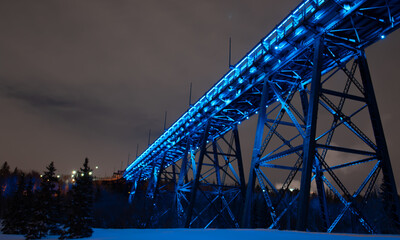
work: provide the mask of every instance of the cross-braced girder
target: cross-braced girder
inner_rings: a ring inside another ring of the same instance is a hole
[[[325,58],[330,58],[337,63],[336,69],[330,69],[334,74],[326,74],[324,79],[317,75],[312,77],[312,81],[316,81],[320,84],[313,87],[309,80],[301,89],[299,84],[280,89],[291,89],[286,91],[279,91],[273,77],[266,83],[266,87],[271,88],[278,101],[266,106],[265,116],[261,117],[266,133],[259,152],[255,154],[254,173],[257,179],[256,184],[260,187],[270,214],[269,223],[271,228],[288,228],[287,222],[282,222],[284,216],[290,214],[297,215],[297,229],[304,230],[309,227],[308,222],[316,222],[307,218],[310,193],[311,182],[315,182],[315,188],[311,190],[318,200],[321,223],[318,230],[331,232],[343,218],[345,214],[352,214],[358,219],[361,225],[367,232],[374,233],[376,229],[371,220],[367,218],[361,209],[366,205],[368,197],[375,186],[384,161],[389,162],[386,146],[378,148],[379,138],[384,134],[380,124],[375,122],[379,117],[376,107],[376,102],[367,99],[368,93],[373,95],[364,53],[362,49],[354,54],[354,60],[346,65],[338,62],[335,56],[329,53],[333,48],[322,39],[320,45],[315,46],[320,50],[320,55],[314,54],[314,63]],[[329,213],[325,194],[329,189],[340,201],[343,205],[341,212],[336,216]],[[286,177],[281,187],[278,191],[270,178],[276,178],[277,168]],[[358,180],[358,184],[353,180],[361,167],[364,171],[368,169],[369,173]],[[352,171],[356,173],[350,181],[342,171]],[[314,66],[314,71],[322,71],[317,62]],[[291,188],[299,188],[300,192],[294,193],[289,192]],[[291,198],[285,200],[285,194],[293,195],[296,202]],[[332,159],[332,154],[340,155],[340,159]],[[387,170],[388,178],[393,177],[393,173]],[[310,166],[303,165],[307,158]],[[297,206],[299,212],[290,211]],[[310,132],[309,127],[314,127],[314,132]],[[394,211],[398,211],[397,206],[393,206]],[[300,179],[306,182],[299,185]],[[355,189],[352,195],[349,188]],[[308,180],[304,175],[309,172]],[[309,104],[301,104],[305,100]],[[312,102],[316,103],[313,111],[313,106]],[[293,184],[297,174],[297,181]],[[393,179],[391,186],[395,186]],[[361,73],[356,72],[359,68]],[[319,105],[321,109],[315,108]]]
[[[154,170],[154,173],[148,182],[147,193],[147,202],[151,202],[150,206],[148,210],[147,227],[154,227],[163,222],[167,221],[169,227],[233,227],[238,228],[241,214],[240,207],[243,203],[244,199],[245,180],[238,131],[236,126],[232,131],[216,139],[210,139],[208,133],[210,129],[204,131],[204,134],[201,140],[203,145],[199,148],[193,148],[190,138],[186,144],[185,154],[183,158],[178,161],[173,165],[162,165],[158,170]],[[207,124],[206,128],[210,128],[210,124]]]
[[[226,139],[226,135],[216,139],[210,139],[207,133],[205,132],[201,149],[199,149],[200,153],[197,163],[197,171],[191,184],[190,202],[188,203],[185,227],[202,227],[206,228],[211,227],[239,227],[239,217],[241,213],[239,207],[238,203],[245,200],[242,196],[245,182],[241,152],[237,127],[234,127],[230,139]]]

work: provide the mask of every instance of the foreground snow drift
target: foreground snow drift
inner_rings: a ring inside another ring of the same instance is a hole
[[[258,229],[254,230],[238,229],[206,229],[208,230],[200,229],[94,229],[94,235],[90,238],[86,238],[84,239],[107,240],[127,239],[142,240],[178,239],[203,240],[218,240],[227,239],[232,240],[259,239],[297,240],[343,240],[370,239],[379,240],[400,239],[400,235],[366,235],[344,234],[309,233],[302,232],[269,230]],[[8,235],[0,234],[0,240],[21,240],[25,238],[20,235]],[[57,239],[59,236],[50,236],[45,239]]]

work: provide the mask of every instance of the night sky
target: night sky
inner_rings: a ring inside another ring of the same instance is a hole
[[[168,112],[167,127],[188,109],[189,87],[193,82],[192,100],[197,100],[228,71],[228,39],[232,36],[232,62],[235,63],[276,26],[301,1],[289,0],[281,1],[271,0],[204,0],[200,1],[188,0],[150,0],[142,1],[70,0],[66,1],[50,0],[30,1],[0,0],[0,163],[7,161],[11,166],[27,170],[42,171],[53,160],[59,174],[67,174],[81,166],[85,157],[89,158],[92,167],[98,165],[97,176],[111,175],[113,171],[126,167],[129,155],[131,163],[136,154],[136,145],[139,144],[139,154],[147,147],[149,128],[152,142],[163,132],[164,112]],[[397,137],[400,133],[398,121],[400,117],[398,97],[400,86],[398,74],[400,63],[400,30],[366,50],[395,175],[400,169],[400,150]],[[245,162],[250,160],[250,147],[253,143],[255,127],[253,119],[242,127],[242,140]],[[395,179],[400,183],[400,173]]]

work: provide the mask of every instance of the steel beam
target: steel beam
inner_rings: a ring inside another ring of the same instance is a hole
[[[209,119],[206,125],[203,136],[198,165],[197,165],[195,178],[192,185],[191,196],[190,200],[187,214],[186,218],[185,227],[188,228],[190,227],[193,213],[193,209],[195,204],[196,196],[199,185],[200,176],[201,174],[201,170],[204,158],[206,152],[206,148],[209,134],[210,124],[211,124]]]
[[[183,185],[184,181],[184,179],[187,175],[187,171],[188,155],[190,147],[190,139],[188,136],[185,149],[184,154],[181,165],[181,169],[180,169],[178,181],[177,188],[176,188],[177,190]]]
[[[239,135],[237,126],[236,124],[233,130],[236,152],[237,162],[240,180],[240,186],[243,199],[244,200],[245,200],[246,193],[245,195],[246,190],[246,186],[244,172],[242,156],[241,150],[240,143]]]
[[[310,99],[307,116],[306,127],[306,134],[303,146],[303,169],[302,171],[298,207],[297,225],[296,229],[302,231],[306,230],[308,217],[309,199],[310,194],[311,176],[313,165],[315,159],[316,149],[315,151],[316,143],[315,139],[316,135],[316,131],[318,107],[321,84],[321,73],[324,44],[323,37],[319,37],[314,44],[313,74],[312,75]]]
[[[371,77],[366,57],[363,50],[359,52],[357,60],[359,64],[360,71],[362,82],[364,86],[365,96],[368,106],[369,113],[375,138],[377,147],[377,151],[378,159],[380,159],[382,164],[382,169],[384,180],[383,184],[387,184],[386,194],[389,196],[390,205],[388,210],[391,216],[389,216],[398,229],[400,226],[399,216],[400,210],[399,199],[396,185],[391,164],[386,141],[376,99],[372,84]]]
[[[257,126],[253,149],[251,164],[249,175],[248,183],[246,191],[246,196],[243,214],[242,219],[242,228],[252,228],[251,223],[252,215],[251,217],[252,209],[253,193],[255,182],[255,168],[260,158],[260,152],[262,141],[264,125],[266,117],[266,110],[268,95],[268,79],[264,79],[264,83],[262,92]]]

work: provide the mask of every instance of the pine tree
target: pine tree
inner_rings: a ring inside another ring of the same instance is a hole
[[[383,179],[382,183],[380,187],[380,193],[382,200],[383,207],[386,214],[386,216],[381,220],[383,220],[382,233],[386,233],[397,234],[400,232],[400,221],[396,211],[395,210],[396,208],[394,198],[390,190],[391,186],[391,184],[387,177],[388,176],[383,175]]]
[[[33,186],[33,179],[32,177],[28,183],[28,186],[26,194],[27,198],[31,200],[26,206],[30,213],[27,217],[28,222],[27,225],[26,239],[39,239],[46,236],[48,231],[48,226],[46,222],[47,218],[46,214],[46,210],[43,203],[43,199],[38,191],[35,195],[32,190]]]
[[[47,169],[42,176],[42,180],[40,185],[40,189],[33,199],[31,207],[31,211],[32,215],[28,225],[28,232],[26,236],[27,239],[36,239],[44,237],[49,233],[59,233],[57,228],[57,219],[59,215],[58,208],[59,210],[58,185],[58,180],[55,174],[56,170],[52,161],[46,168]]]
[[[65,230],[60,237],[61,239],[68,238],[78,238],[89,237],[93,234],[92,225],[92,218],[93,196],[92,171],[88,165],[88,158],[86,158],[82,168],[78,172],[76,177],[76,181],[71,191],[71,198],[70,207],[71,211],[67,222],[65,225]]]
[[[6,177],[10,175],[10,167],[7,162],[8,161],[4,162],[0,170],[0,178],[2,178]]]
[[[10,168],[7,162],[6,163],[5,161],[0,170],[0,219],[3,218],[5,210],[6,208],[7,210],[6,198],[7,192],[10,188],[8,182],[10,178]]]
[[[19,178],[18,184],[16,192],[12,196],[8,205],[9,206],[5,214],[2,224],[3,224],[2,228],[2,232],[6,234],[27,234],[27,216],[30,214],[27,210],[26,204],[29,202],[25,194],[26,192],[26,184],[25,175],[21,174]]]
[[[59,211],[60,205],[59,200],[60,192],[60,188],[59,184],[58,179],[55,174],[56,170],[52,161],[47,167],[47,171],[45,171],[43,175],[41,185],[40,196],[42,199],[42,203],[46,214],[46,223],[51,233],[59,233],[58,225],[60,213]]]
[[[15,167],[14,171],[13,171],[12,175],[19,175],[24,173],[17,168],[19,167]]]

